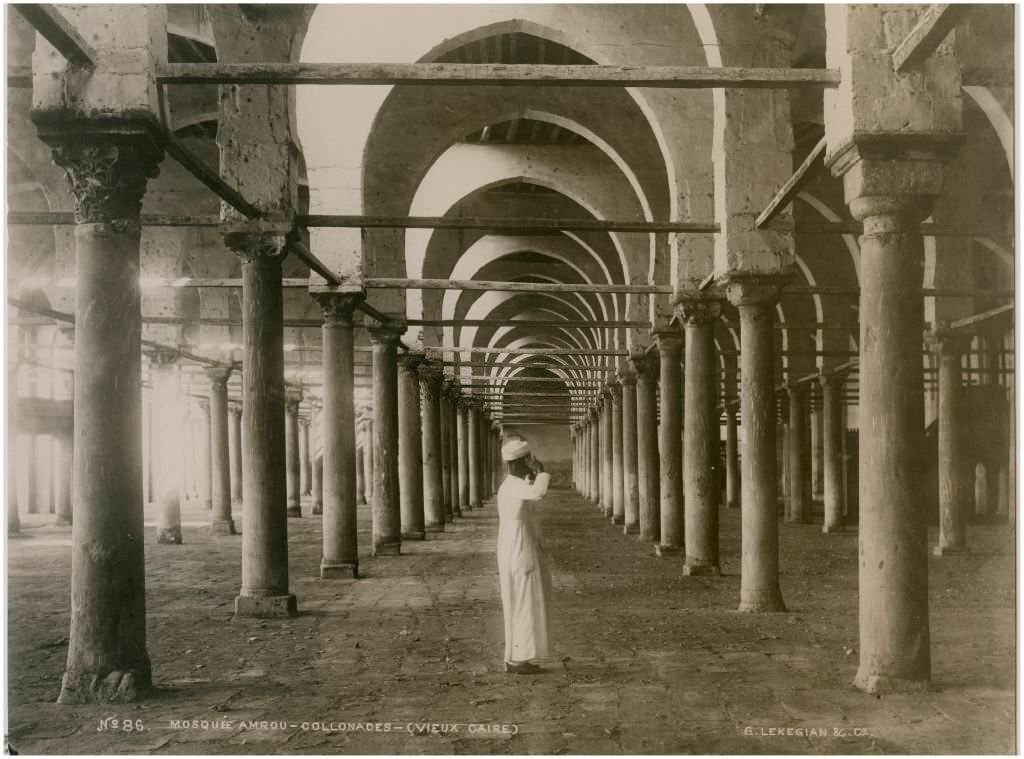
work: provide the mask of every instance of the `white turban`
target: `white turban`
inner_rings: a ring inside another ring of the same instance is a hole
[[[523,439],[512,439],[503,444],[501,451],[503,461],[509,462],[519,459],[527,455],[530,450],[527,441]]]

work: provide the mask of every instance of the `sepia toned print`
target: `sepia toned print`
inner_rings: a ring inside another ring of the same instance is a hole
[[[341,4],[7,5],[7,588],[5,749],[13,754],[1008,754],[1017,752],[1014,112],[1015,5],[721,4]]]

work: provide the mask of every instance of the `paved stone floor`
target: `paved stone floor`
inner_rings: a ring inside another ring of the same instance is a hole
[[[780,524],[783,590],[790,614],[737,614],[739,514],[723,509],[721,546],[726,577],[683,578],[679,559],[656,559],[649,547],[615,529],[576,495],[557,491],[547,498],[546,530],[555,565],[553,639],[557,653],[538,677],[515,677],[501,672],[502,626],[493,547],[497,525],[493,505],[467,515],[445,533],[405,547],[401,558],[364,558],[364,580],[318,580],[320,526],[314,517],[289,520],[292,581],[302,615],[290,621],[231,620],[240,571],[239,538],[206,536],[201,512],[186,512],[183,547],[157,546],[152,523],[147,526],[148,635],[158,694],[144,703],[120,706],[55,706],[67,646],[70,532],[35,521],[9,545],[9,744],[20,753],[592,753],[1004,753],[1015,751],[1014,552],[1007,526],[971,527],[969,555],[930,560],[934,689],[923,695],[870,698],[851,687],[856,661],[856,534],[821,535],[819,526]],[[360,508],[362,553],[369,544],[369,513]]]

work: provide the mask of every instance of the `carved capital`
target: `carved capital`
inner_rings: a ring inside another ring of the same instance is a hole
[[[608,384],[607,390],[610,394],[613,404],[617,405],[621,404],[622,398],[622,387],[616,380]]]
[[[410,351],[399,359],[399,363],[406,371],[417,372],[419,366],[423,364],[426,360],[426,357],[424,353]]]
[[[925,334],[925,347],[936,355],[960,356],[970,348],[971,336],[954,331],[937,324],[936,327]]]
[[[375,345],[396,346],[406,330],[406,325],[401,322],[394,322],[382,323],[376,320],[367,319],[367,331],[371,343]]]
[[[781,290],[789,280],[789,275],[781,274],[764,274],[733,272],[723,277],[722,281],[727,297],[731,304],[737,307],[756,306],[771,308],[777,303],[781,295]]]
[[[627,367],[619,371],[618,376],[619,382],[621,386],[627,386],[632,387],[636,385],[637,379],[637,373],[633,367]]]
[[[232,372],[232,367],[208,367],[203,371],[211,385],[216,385],[225,386]]]
[[[233,401],[229,401],[228,407],[228,411],[232,416],[236,416],[241,417],[243,411],[241,403]]]
[[[285,403],[286,413],[294,415],[298,413],[299,406],[303,398],[303,392],[299,389],[291,388],[287,388],[285,392]]]
[[[359,304],[363,301],[365,296],[361,294],[318,292],[311,294],[320,306],[325,321],[339,321],[351,325],[352,316]]]
[[[840,387],[845,383],[847,376],[847,371],[840,371],[827,373],[823,372],[819,375],[818,380],[819,385],[824,389],[829,388],[836,388]]]
[[[112,135],[81,135],[72,131],[59,136],[47,135],[43,137],[51,145],[54,162],[64,170],[75,205],[74,216],[77,224],[102,223],[109,224],[118,231],[139,231],[139,217],[148,179],[156,177],[164,153],[150,138],[142,135],[117,138]]]
[[[243,259],[250,260],[283,257],[287,254],[287,235],[279,232],[264,232],[236,231],[232,230],[224,233],[224,242],[227,247]]]
[[[714,298],[697,298],[682,299],[675,306],[675,312],[678,318],[687,326],[698,327],[711,324],[719,318],[721,313],[721,302]]]
[[[209,412],[210,405],[208,399],[201,398],[196,400],[196,404],[200,411],[205,414]]]
[[[683,344],[683,335],[679,329],[673,327],[653,329],[652,334],[655,338],[658,352],[662,358],[674,356],[678,358]]]
[[[174,366],[179,362],[180,358],[179,352],[170,348],[160,348],[154,347],[144,349],[144,354],[151,367],[156,368],[162,368]]]

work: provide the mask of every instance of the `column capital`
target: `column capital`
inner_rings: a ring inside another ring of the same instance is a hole
[[[781,291],[790,278],[789,274],[761,274],[750,272],[730,272],[722,277],[721,282],[730,303],[735,306],[761,306],[772,307],[777,303],[781,295]]]
[[[232,416],[236,416],[240,417],[243,413],[242,404],[237,401],[229,401],[228,406],[228,411]]]
[[[365,300],[365,293],[345,293],[316,291],[309,294],[320,305],[324,321],[339,321],[350,324],[354,312],[361,302]]]
[[[818,383],[823,389],[831,387],[838,387],[845,383],[848,373],[847,369],[842,371],[821,372],[818,377]]]
[[[439,393],[442,388],[443,376],[443,370],[441,366],[424,359],[424,362],[417,366],[417,371],[420,377],[421,381],[435,393]]]
[[[372,344],[377,345],[396,346],[407,328],[404,321],[391,321],[384,323],[374,319],[367,319],[366,323],[368,335]]]
[[[796,382],[785,384],[785,390],[791,398],[795,396],[799,399],[808,394],[808,387],[806,383]]]
[[[308,417],[299,415],[297,420],[299,425],[303,427],[309,427],[312,420]]]
[[[924,336],[925,348],[937,355],[961,355],[969,349],[973,336],[953,331],[939,322],[932,329],[927,331]]]
[[[607,387],[607,390],[611,397],[614,405],[615,404],[621,403],[622,397],[622,385],[617,381],[610,381]]]
[[[621,386],[635,386],[637,382],[637,371],[632,366],[628,366],[618,372],[618,380]]]
[[[287,255],[287,239],[293,225],[291,221],[278,220],[252,221],[221,225],[221,231],[225,245],[243,259],[253,260],[283,257]]]
[[[196,398],[196,404],[202,412],[208,412],[210,407],[209,400],[204,398]]]
[[[204,369],[204,373],[211,385],[218,385],[225,386],[233,370],[233,367],[208,367]]]
[[[36,117],[40,138],[51,146],[54,163],[64,170],[74,202],[74,217],[77,224],[98,223],[110,224],[119,231],[140,230],[139,216],[148,179],[157,176],[164,152],[148,120],[119,119],[110,121],[98,119],[48,120],[42,122]]]
[[[880,131],[876,132],[857,132],[831,154],[828,165],[832,174],[843,179],[845,195],[852,215],[859,221],[879,217],[893,217],[905,224],[916,224],[928,216],[933,201],[942,191],[944,166],[951,160],[964,140],[964,133],[952,131],[930,131],[902,132]]]
[[[641,352],[630,355],[629,360],[632,364],[635,372],[638,378],[642,376],[649,376],[656,379],[658,377],[660,369],[660,357],[657,350]]]
[[[287,412],[294,415],[298,413],[299,406],[303,398],[303,394],[300,389],[292,388],[286,388],[285,395],[285,404]]]
[[[719,318],[721,313],[721,300],[717,297],[710,297],[699,294],[688,294],[675,303],[674,310],[677,318],[687,326],[702,326],[711,324]]]
[[[406,370],[413,372],[417,372],[418,368],[427,360],[424,353],[410,351],[399,358],[400,365]]]
[[[171,348],[159,347],[161,348],[152,347],[154,348],[143,348],[143,354],[153,368],[160,368],[177,365],[180,360],[180,355],[178,351]]]
[[[683,337],[682,333],[678,328],[672,327],[664,327],[653,329],[650,333],[654,336],[659,354],[668,353],[674,351],[678,352],[681,348],[683,343]]]

